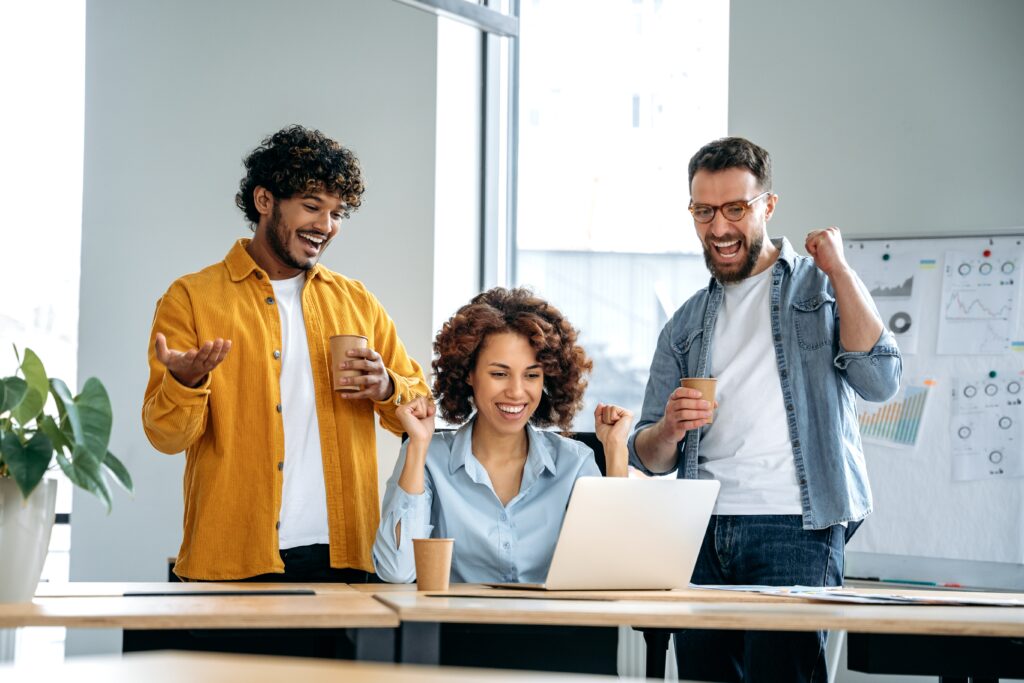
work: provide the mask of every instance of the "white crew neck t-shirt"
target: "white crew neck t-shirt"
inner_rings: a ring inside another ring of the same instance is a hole
[[[721,487],[714,513],[723,515],[802,514],[801,500],[772,336],[770,314],[770,290],[772,267],[741,282],[726,284],[713,335],[710,375],[717,378],[716,397],[719,404],[712,423],[701,436],[698,462],[699,478],[719,480]]]
[[[302,307],[302,291],[306,281],[305,272],[291,279],[271,281],[281,318],[282,337],[280,391],[285,444],[282,501],[280,514],[279,545],[280,550],[306,545],[329,543],[326,494],[312,371]]]

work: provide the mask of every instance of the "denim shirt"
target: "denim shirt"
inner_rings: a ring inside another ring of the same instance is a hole
[[[781,255],[772,267],[770,298],[772,335],[801,498],[804,529],[822,529],[839,523],[859,521],[871,513],[872,499],[861,444],[854,394],[870,401],[883,401],[893,396],[899,388],[903,362],[892,333],[885,329],[873,348],[866,352],[847,352],[840,346],[838,309],[829,279],[808,257],[797,255],[786,239],[773,240]],[[635,451],[635,435],[662,418],[669,395],[679,386],[679,378],[708,376],[713,332],[725,289],[713,278],[708,285],[680,307],[661,332],[651,367],[640,419],[628,442],[631,464],[647,472]],[[713,425],[708,425],[696,431],[689,431],[679,445],[678,478],[697,479],[700,433]]]
[[[387,483],[381,519],[372,554],[377,574],[387,582],[406,583],[416,580],[412,538],[455,538],[450,579],[455,582],[514,582],[539,583],[545,581],[573,485],[580,476],[600,476],[592,450],[582,443],[527,425],[528,453],[518,494],[504,507],[495,492],[486,470],[472,453],[472,420],[455,432],[435,433],[427,451],[423,494],[412,495],[397,485],[405,462],[408,443],[403,446],[393,474]],[[401,539],[396,543],[395,526],[401,521]]]

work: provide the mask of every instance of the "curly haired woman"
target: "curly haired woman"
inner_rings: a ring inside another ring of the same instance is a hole
[[[495,288],[477,296],[446,322],[434,342],[434,391],[443,419],[463,426],[455,432],[434,433],[435,403],[424,396],[398,408],[397,415],[409,437],[388,483],[372,558],[379,576],[390,582],[415,581],[412,538],[455,537],[451,579],[457,582],[540,582],[545,579],[570,493],[577,477],[600,476],[591,448],[543,428],[554,426],[566,431],[581,406],[591,362],[577,342],[577,332],[556,308],[524,289]],[[599,404],[595,412],[596,432],[605,450],[608,476],[627,476],[626,442],[633,414],[616,406]]]

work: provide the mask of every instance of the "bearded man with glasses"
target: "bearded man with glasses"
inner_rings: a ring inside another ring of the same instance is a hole
[[[903,363],[894,338],[885,328],[864,286],[846,261],[838,228],[810,231],[804,245],[810,257],[798,255],[786,239],[769,239],[766,228],[779,200],[771,185],[771,159],[766,150],[742,138],[726,138],[704,145],[689,162],[690,208],[712,280],[677,311],[662,330],[652,363],[642,413],[629,444],[631,463],[652,475],[676,470],[679,478],[717,479],[722,487],[691,581],[698,584],[841,586],[845,543],[872,507],[855,408],[855,394],[871,401],[885,401],[897,392]],[[719,681],[826,681],[825,634],[690,630],[675,634],[680,678]],[[708,404],[697,390],[679,387],[684,377],[717,377],[716,404]]]

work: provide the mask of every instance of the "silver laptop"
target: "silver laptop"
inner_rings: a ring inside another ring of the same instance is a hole
[[[544,584],[486,584],[495,587],[553,590],[626,590],[686,588],[689,584],[720,486],[718,481],[710,480],[642,479],[583,477],[575,483],[547,576]]]

